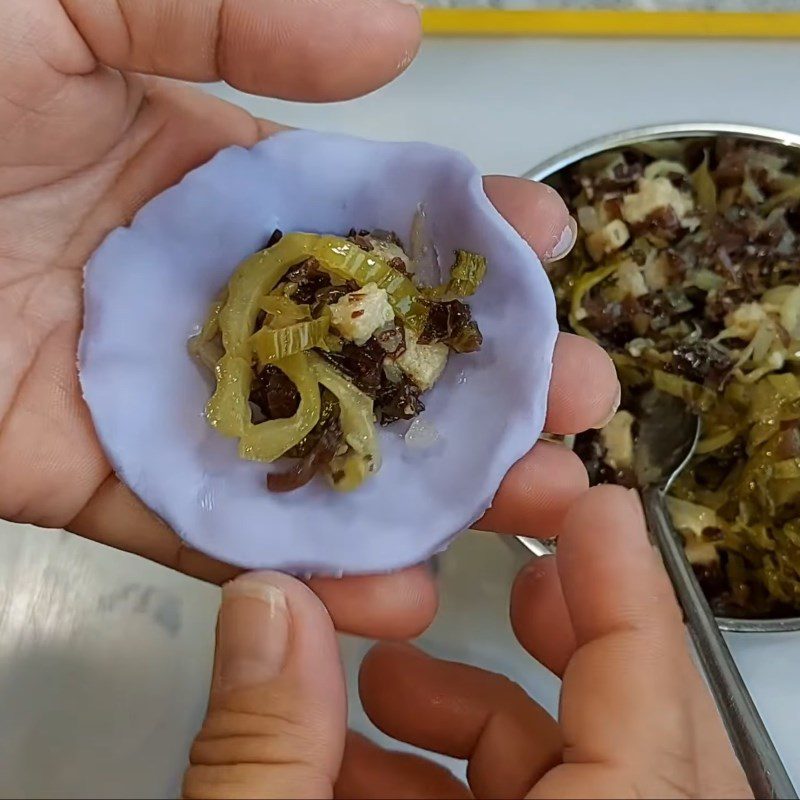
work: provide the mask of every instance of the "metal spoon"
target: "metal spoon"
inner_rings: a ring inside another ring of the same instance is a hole
[[[653,390],[642,399],[639,431],[634,452],[634,464],[651,537],[659,549],[681,606],[703,670],[737,756],[741,763],[755,797],[794,800],[798,797],[772,741],[737,668],[685,553],[683,544],[673,527],[665,502],[666,493],[693,456],[700,437],[701,420],[689,411],[683,401]]]

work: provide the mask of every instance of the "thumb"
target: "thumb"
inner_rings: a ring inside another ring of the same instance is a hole
[[[207,800],[249,798],[330,798],[340,766],[346,727],[346,701],[345,686],[334,628],[325,607],[312,591],[295,579],[273,572],[247,573],[224,586],[217,628],[217,646],[208,711],[204,724],[193,745],[183,785],[183,797]]]
[[[392,80],[408,66],[419,46],[422,22],[414,0],[60,0],[72,23],[98,62],[117,69],[201,82],[224,80],[245,92],[305,101],[342,100],[364,94]]]

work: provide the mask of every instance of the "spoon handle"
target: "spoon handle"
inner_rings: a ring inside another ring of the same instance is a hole
[[[643,502],[651,536],[660,551],[682,609],[702,666],[730,739],[756,798],[783,800],[796,800],[798,796],[730,653],[677,534],[674,530],[665,505],[664,494],[660,489],[652,488],[642,492]]]

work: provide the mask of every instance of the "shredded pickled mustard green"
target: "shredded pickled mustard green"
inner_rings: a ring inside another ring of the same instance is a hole
[[[228,296],[228,291],[226,287],[212,306],[206,321],[203,326],[199,335],[200,341],[209,342],[219,333],[219,315],[222,309],[226,304]]]
[[[297,304],[283,294],[271,294],[264,297],[260,302],[260,308],[270,316],[266,324],[271,329],[287,327],[301,321],[310,320],[312,316],[310,306],[306,304]]]
[[[227,301],[219,314],[219,325],[226,354],[250,359],[249,339],[254,329],[262,297],[272,290],[292,266],[307,257],[297,245],[286,237],[272,247],[250,256],[236,270],[229,282]]]
[[[361,288],[372,283],[383,289],[396,317],[403,322],[409,334],[424,329],[434,297],[422,293],[405,273],[391,266],[380,250],[367,250],[342,237],[290,232],[265,249],[249,257],[240,264],[189,349],[215,370],[216,388],[206,407],[207,420],[220,434],[238,439],[240,458],[269,463],[304,445],[304,457],[310,457],[323,440],[316,429],[321,420],[323,393],[329,402],[335,396],[336,416],[326,430],[326,460],[319,467],[337,491],[353,491],[380,468],[381,460],[373,398],[362,391],[317,351],[342,351],[347,344],[331,325],[331,313],[325,299],[328,288],[353,281]],[[448,283],[438,289],[443,297],[469,297],[475,292],[486,274],[485,258],[459,250]],[[264,411],[271,404],[258,393],[280,398],[281,412]],[[253,423],[253,408],[261,409],[266,421]],[[320,296],[317,281],[320,271],[327,272]],[[309,261],[285,280],[288,270]],[[289,379],[290,385],[274,371],[277,367]],[[292,417],[280,417],[293,409],[298,404]],[[301,295],[304,303],[293,300]]]
[[[260,365],[264,365],[275,362],[293,354],[314,348],[327,348],[327,336],[329,328],[329,316],[323,316],[317,319],[300,322],[276,329],[264,327],[252,336],[250,342]]]
[[[206,415],[209,422],[220,434],[231,437],[241,437],[251,421],[251,411],[248,400],[252,383],[253,373],[250,360],[225,353],[216,365],[215,374],[217,385],[216,390],[206,405]]]
[[[484,280],[488,263],[484,256],[458,249],[448,285],[448,293],[457,298],[465,298],[473,295]]]
[[[429,299],[435,300],[447,298],[454,299],[462,299],[472,296],[478,289],[485,277],[487,266],[486,258],[478,254],[458,249],[448,282],[439,286],[423,290],[423,294]]]
[[[584,296],[595,286],[613,274],[617,269],[617,265],[613,264],[587,273],[578,278],[573,289],[569,319],[571,325],[576,332],[595,341],[595,336],[582,324],[580,315],[583,307]]]
[[[272,462],[301,441],[313,429],[320,417],[320,383],[329,388],[340,402],[342,431],[353,452],[339,458],[334,473],[341,473],[341,480],[334,480],[337,490],[355,489],[369,472],[378,470],[380,458],[371,400],[317,355],[302,352],[315,347],[328,348],[329,315],[282,326],[311,310],[284,297],[269,294],[292,266],[310,257],[316,257],[324,269],[341,278],[356,280],[361,285],[374,281],[385,289],[397,313],[410,324],[423,324],[425,309],[412,282],[382,261],[341,238],[300,233],[285,235],[277,244],[244,260],[229,281],[227,293],[214,307],[204,329],[214,336],[219,329],[225,353],[215,367],[216,389],[207,405],[206,414],[211,425],[223,435],[239,438],[239,454],[243,459]],[[301,398],[298,410],[292,417],[253,424],[249,398],[253,377],[253,358],[263,364],[273,364],[292,380]],[[269,325],[251,334],[261,310],[273,316],[274,330]]]
[[[344,377],[330,364],[317,354],[309,353],[308,359],[316,379],[336,397],[340,405],[340,420],[345,439],[352,450],[370,464],[370,471],[377,471],[380,466],[380,454],[373,413],[373,400]]]
[[[715,403],[716,397],[713,391],[701,385],[695,383],[675,374],[656,369],[652,374],[653,383],[656,388],[666,393],[684,400],[688,405],[698,412],[710,409]]]
[[[717,209],[717,199],[718,195],[716,183],[714,181],[709,168],[709,153],[707,149],[704,154],[703,161],[691,177],[692,184],[697,198],[697,204],[703,212],[710,214],[716,213]]]

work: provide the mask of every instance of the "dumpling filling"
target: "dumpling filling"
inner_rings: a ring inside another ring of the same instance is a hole
[[[416,280],[414,265],[395,233],[352,229],[346,237],[275,231],[263,249],[241,263],[213,307],[200,333],[189,341],[190,353],[215,374],[216,388],[205,409],[209,424],[221,434],[238,439],[241,458],[265,463],[286,457],[294,462],[286,471],[269,473],[266,487],[275,493],[297,490],[321,473],[337,491],[353,491],[381,467],[376,424],[387,425],[400,420],[414,420],[424,409],[422,395],[437,383],[451,354],[478,352],[483,337],[464,299],[476,292],[486,272],[486,258],[458,250],[447,283],[425,287]]]

